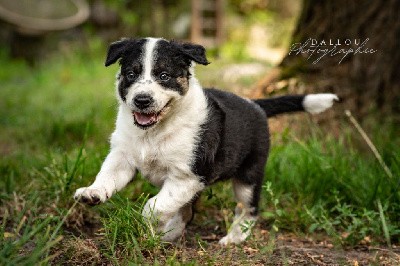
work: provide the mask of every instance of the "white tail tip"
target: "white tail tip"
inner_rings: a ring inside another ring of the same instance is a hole
[[[315,114],[320,113],[333,106],[334,101],[339,101],[339,99],[337,95],[329,93],[323,93],[321,94],[310,94],[306,95],[304,99],[302,104],[305,110],[306,111],[312,114]]]

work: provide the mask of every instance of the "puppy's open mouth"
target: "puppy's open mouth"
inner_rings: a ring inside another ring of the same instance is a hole
[[[149,127],[154,125],[161,120],[161,119],[167,111],[169,108],[170,102],[169,102],[158,112],[143,113],[134,111],[132,112],[134,119],[136,125],[142,128],[149,128]]]
[[[145,113],[133,112],[133,115],[136,123],[141,126],[146,126],[144,127],[150,126],[154,124],[158,121],[158,114],[156,113]]]

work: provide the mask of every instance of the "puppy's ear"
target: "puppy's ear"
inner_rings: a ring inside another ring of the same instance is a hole
[[[188,43],[177,43],[179,50],[186,56],[191,60],[197,63],[204,65],[208,65],[209,63],[206,57],[206,51],[204,47],[200,45]]]
[[[122,39],[122,40],[111,43],[108,49],[107,56],[105,63],[106,68],[107,67],[110,65],[115,63],[118,59],[122,57],[122,55],[125,51],[130,41],[129,39]]]

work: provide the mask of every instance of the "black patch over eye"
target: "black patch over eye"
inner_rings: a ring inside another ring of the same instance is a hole
[[[132,81],[136,78],[136,74],[132,71],[130,71],[124,76],[126,77],[128,81]]]
[[[168,81],[170,79],[170,75],[168,73],[164,72],[159,75],[159,79],[163,81]]]

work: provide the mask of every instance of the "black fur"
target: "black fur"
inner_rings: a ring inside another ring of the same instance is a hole
[[[152,71],[152,75],[157,82],[165,88],[176,91],[183,96],[188,90],[190,74],[189,69],[193,61],[205,65],[210,64],[207,60],[204,47],[198,45],[187,43],[181,43],[173,41],[159,40],[155,46],[156,55]],[[111,44],[108,50],[105,66],[113,64],[120,59],[121,69],[120,77],[122,78],[118,88],[121,99],[125,101],[127,90],[141,75],[143,71],[143,61],[144,49],[147,39],[123,39]],[[161,74],[166,74],[170,77],[167,81],[160,78]],[[133,72],[135,78],[131,79],[126,78]]]
[[[253,198],[249,204],[253,209],[253,215],[256,215],[258,208],[258,204],[264,173],[264,168],[267,158],[269,147],[269,137],[267,121],[265,113],[259,106],[235,95],[234,94],[213,89],[207,89],[204,91],[207,98],[209,111],[207,122],[202,125],[202,131],[196,151],[196,159],[192,166],[193,172],[204,178],[204,182],[208,185],[220,180],[231,178],[235,179],[241,183],[254,186]]]
[[[202,130],[199,142],[195,151],[196,159],[192,166],[193,172],[204,178],[203,182],[208,185],[220,180],[232,178],[239,182],[249,185],[253,185],[253,190],[251,202],[247,203],[252,207],[252,215],[258,214],[258,207],[264,174],[264,167],[267,160],[270,145],[267,118],[283,113],[300,111],[304,111],[303,102],[305,95],[293,95],[274,98],[249,101],[228,92],[212,89],[205,89],[204,91],[207,98],[209,114],[206,123],[202,125]]]
[[[171,44],[175,46],[182,53],[191,60],[197,63],[204,65],[208,65],[209,63],[206,57],[206,51],[204,47],[203,46],[189,43],[185,43],[171,42]]]
[[[156,50],[156,55],[153,69],[152,70],[152,75],[159,84],[164,87],[171,90],[177,91],[179,94],[184,95],[188,90],[190,74],[189,69],[191,65],[191,60],[189,56],[180,49],[178,44],[173,43],[163,40],[162,40],[157,43]],[[159,78],[162,73],[167,73],[170,77],[168,80],[164,81]]]
[[[105,66],[108,66],[114,63],[120,59],[121,70],[119,78],[120,78],[120,82],[118,88],[119,94],[121,99],[125,101],[128,89],[140,76],[143,70],[143,64],[141,58],[143,54],[143,48],[146,42],[145,39],[138,40],[132,39],[124,39],[120,41],[111,44],[108,50]],[[128,74],[132,72],[134,75],[134,79],[128,79]]]
[[[126,38],[119,41],[113,43],[109,46],[106,59],[105,64],[106,67],[112,64],[113,64],[119,59],[124,56],[126,57],[127,56],[126,52],[130,52],[128,50],[132,51],[132,50],[136,49],[137,50],[141,50],[141,48],[145,42],[144,38],[140,40]]]
[[[254,102],[261,106],[266,113],[267,117],[271,117],[282,113],[288,113],[293,112],[304,111],[304,108],[302,104],[304,99],[305,95],[286,95],[288,96],[275,97],[277,98],[260,99],[254,100]]]

